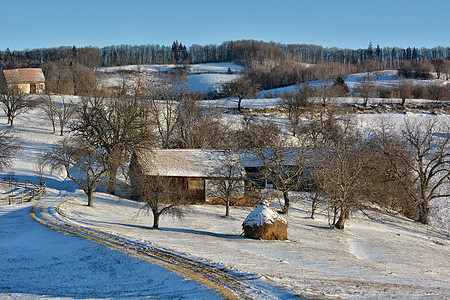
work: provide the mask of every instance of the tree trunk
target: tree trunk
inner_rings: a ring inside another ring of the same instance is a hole
[[[419,216],[417,221],[423,224],[428,224],[428,214],[429,210],[428,203],[424,202],[420,203],[419,208]]]
[[[227,196],[226,203],[226,214],[227,218],[229,215],[229,202],[230,204],[229,199]]]
[[[337,209],[337,208],[335,205],[333,208],[333,221],[332,225],[335,225],[336,223]]]
[[[115,194],[116,179],[117,171],[119,167],[115,164],[111,165],[110,165],[108,169],[108,177],[107,192],[113,195]]]
[[[290,201],[288,191],[284,191],[283,193],[284,201],[284,205],[282,210],[283,214],[288,214],[289,209],[290,205]]]
[[[160,212],[159,214],[158,210],[152,209],[153,217],[153,227],[154,229],[158,229],[159,227],[159,222]]]
[[[343,202],[341,205],[340,215],[338,220],[335,225],[335,228],[340,229],[344,229],[345,221],[345,217],[347,213],[347,209],[345,208]]]
[[[316,193],[313,198],[312,201],[311,210],[311,214],[310,218],[313,219],[315,218],[315,211],[317,207],[317,201],[318,197],[317,193]]]
[[[88,202],[87,206],[92,207],[93,207],[94,193],[94,189],[89,189],[87,194],[88,198]]]
[[[60,123],[60,136],[63,136],[64,128],[64,124]]]
[[[238,99],[238,110],[240,113],[241,109],[241,103],[242,99],[240,96]]]

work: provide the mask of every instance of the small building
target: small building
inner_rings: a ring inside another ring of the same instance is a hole
[[[18,68],[20,69],[3,70],[7,85],[9,89],[13,88],[17,88],[20,93],[25,94],[39,94],[45,92],[45,77],[41,68]]]
[[[232,197],[235,201],[240,202],[244,201],[248,197],[253,197],[253,192],[251,188],[248,188],[248,183],[245,171],[236,152],[229,150],[182,149],[166,149],[162,150],[141,150],[134,153],[131,161],[129,174],[131,183],[132,193],[145,175],[145,180],[151,180],[152,177],[164,177],[172,184],[179,184],[191,203],[202,203],[207,202],[216,203],[218,192],[216,182],[226,180],[239,182],[238,188],[234,190]]]

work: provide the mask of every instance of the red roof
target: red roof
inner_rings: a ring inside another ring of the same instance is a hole
[[[6,80],[8,84],[27,83],[38,83],[45,82],[45,78],[41,68],[22,68],[21,69],[3,70]]]

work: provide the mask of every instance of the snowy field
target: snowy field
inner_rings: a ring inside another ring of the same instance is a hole
[[[343,231],[334,230],[329,225],[326,211],[321,210],[314,221],[309,218],[310,203],[306,193],[293,193],[291,213],[287,216],[289,240],[284,242],[250,240],[242,237],[242,222],[252,209],[231,206],[231,218],[224,218],[225,206],[197,205],[189,207],[183,220],[162,217],[159,230],[151,230],[152,218],[143,212],[139,203],[102,193],[95,193],[94,208],[85,207],[86,197],[63,173],[52,174],[46,173],[48,192],[39,202],[53,207],[64,201],[60,208],[76,224],[100,229],[175,250],[196,258],[202,258],[242,272],[254,274],[295,294],[317,298],[432,298],[445,299],[450,297],[450,242],[449,238],[450,208],[448,200],[433,204],[432,226],[425,226],[402,217],[368,211],[370,218],[358,212],[354,213]],[[216,292],[159,267],[124,255],[81,238],[62,234],[43,227],[29,216],[31,204],[9,206],[0,206],[0,298],[26,298],[159,298],[212,299],[221,297]],[[22,140],[22,153],[14,159],[12,167],[3,171],[1,177],[13,172],[15,178],[36,180],[35,162],[38,155],[48,150],[60,137],[52,133],[50,123],[44,119],[42,112],[36,109],[16,118],[13,133]],[[414,113],[392,114],[358,114],[357,119],[359,126],[366,128],[382,116],[399,125],[405,117],[414,121],[434,116],[450,123],[449,114],[435,115]],[[277,99],[252,99],[243,101],[243,108],[269,108],[277,105]],[[287,121],[284,115],[266,113],[257,115],[259,119],[271,120],[282,126]],[[233,100],[220,100],[206,105],[216,105],[220,107],[237,107]],[[242,116],[228,112],[223,117],[227,122],[240,123]],[[0,114],[0,128],[6,129],[6,117]],[[226,74],[227,66],[218,71]],[[199,65],[198,73],[206,72]],[[272,202],[277,207],[277,201]]]
[[[217,91],[221,89],[222,84],[234,80],[240,76],[239,73],[244,70],[243,66],[232,63],[228,63],[218,63],[196,64],[190,65],[190,67],[184,87],[193,92],[198,92],[207,93],[213,91]],[[135,71],[139,68],[150,78],[159,72],[172,70],[180,66],[172,65],[142,65],[138,66],[135,65],[131,66],[114,67],[106,68],[101,68],[98,73],[108,85],[116,85],[120,83],[121,79],[120,77],[121,71]],[[230,68],[231,74],[227,73]]]

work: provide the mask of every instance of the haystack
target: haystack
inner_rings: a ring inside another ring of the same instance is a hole
[[[287,240],[287,230],[288,224],[286,220],[282,217],[275,211],[267,200],[263,197],[260,203],[247,217],[243,223],[244,236],[248,238],[268,240]]]

